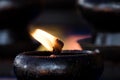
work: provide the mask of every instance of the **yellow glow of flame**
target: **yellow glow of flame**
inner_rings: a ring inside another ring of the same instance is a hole
[[[40,29],[36,29],[31,35],[39,42],[46,48],[50,51],[54,50],[53,49],[53,47],[55,43],[55,41],[57,38],[50,34]]]

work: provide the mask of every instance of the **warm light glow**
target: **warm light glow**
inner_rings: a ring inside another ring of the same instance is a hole
[[[67,37],[64,42],[64,45],[63,50],[82,50],[82,49],[81,45],[77,43],[78,40],[83,39],[90,37],[91,36],[87,36],[83,35],[85,36],[81,35],[72,35],[68,37]]]
[[[53,49],[54,43],[55,45],[55,41],[57,38],[50,34],[40,29],[36,29],[34,32],[33,31],[31,35],[38,41],[46,48],[50,51],[54,50]]]
[[[40,29],[35,29],[31,34],[33,38],[34,38],[44,46],[40,46],[37,50],[39,51],[44,50],[48,49],[46,50],[53,51],[53,48],[55,45],[57,37],[54,36]],[[73,35],[69,36],[64,39],[63,38],[64,44],[63,50],[82,50],[82,48],[78,42],[77,41],[81,39],[89,38],[91,36],[87,35]]]

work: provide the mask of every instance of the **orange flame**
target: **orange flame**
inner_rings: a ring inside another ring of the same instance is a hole
[[[46,50],[53,51],[53,48],[56,42],[57,37],[54,36],[40,29],[35,29],[31,34],[33,38],[34,38],[43,45],[41,48],[41,46],[37,49],[40,50],[45,50],[48,49]],[[91,36],[88,36],[84,35],[86,36],[78,35],[72,35],[67,37],[64,39],[64,45],[63,50],[82,50],[82,46],[81,48],[80,44],[77,43],[77,40],[83,39]],[[46,49],[43,48],[45,47]]]
[[[55,41],[57,38],[56,37],[40,29],[36,29],[31,35],[39,42],[46,48],[50,51],[54,50],[53,49],[54,43],[55,45]]]

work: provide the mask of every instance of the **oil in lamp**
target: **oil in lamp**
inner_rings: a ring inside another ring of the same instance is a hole
[[[101,53],[95,50],[96,51],[84,50],[79,50],[75,49],[71,50],[62,50],[63,46],[65,45],[61,40],[54,36],[40,29],[37,29],[31,33],[32,36],[49,50],[47,51],[30,51],[21,53],[16,56],[14,62],[14,71],[18,80],[47,80],[51,79],[56,80],[83,80],[83,79],[87,80],[91,79],[94,80],[98,80],[100,77],[103,71],[103,63]]]

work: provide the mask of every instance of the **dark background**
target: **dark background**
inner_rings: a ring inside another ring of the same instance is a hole
[[[46,25],[49,27],[48,25],[55,25],[63,30],[64,30],[65,34],[70,35],[90,35],[92,36],[90,40],[86,41],[87,40],[83,40],[84,45],[83,43],[83,49],[92,49],[99,48],[102,54],[103,54],[104,62],[104,71],[102,75],[101,80],[119,80],[120,78],[120,73],[119,54],[120,54],[119,50],[119,46],[116,47],[112,46],[98,46],[94,45],[96,37],[96,34],[99,32],[104,34],[104,33],[108,32],[112,34],[115,33],[119,33],[119,29],[114,28],[114,31],[112,30],[113,26],[111,29],[110,25],[102,25],[102,27],[96,27],[93,22],[92,24],[91,21],[91,17],[92,15],[92,19],[99,20],[103,22],[108,24],[110,22],[106,20],[105,21],[104,17],[101,19],[97,19],[95,15],[99,16],[98,12],[90,12],[93,10],[84,11],[78,4],[76,0],[30,0],[26,1],[22,0],[21,1],[17,0],[9,0],[7,1],[0,1],[0,5],[3,5],[2,7],[0,6],[0,56],[0,76],[3,77],[15,77],[13,70],[13,62],[16,55],[22,52],[27,51],[32,51],[36,50],[39,45],[41,45],[41,44],[37,42],[32,38],[31,37],[29,31],[29,25],[39,26],[43,26]],[[115,14],[120,15],[119,13],[110,13],[111,15],[109,17],[112,15],[113,20],[114,18],[113,14]],[[93,45],[91,46],[84,46],[87,43]],[[84,14],[85,13],[88,17],[85,17]],[[98,23],[96,20],[98,26],[101,23]],[[115,25],[115,23],[111,24]],[[98,1],[96,0],[95,0],[93,1]]]

